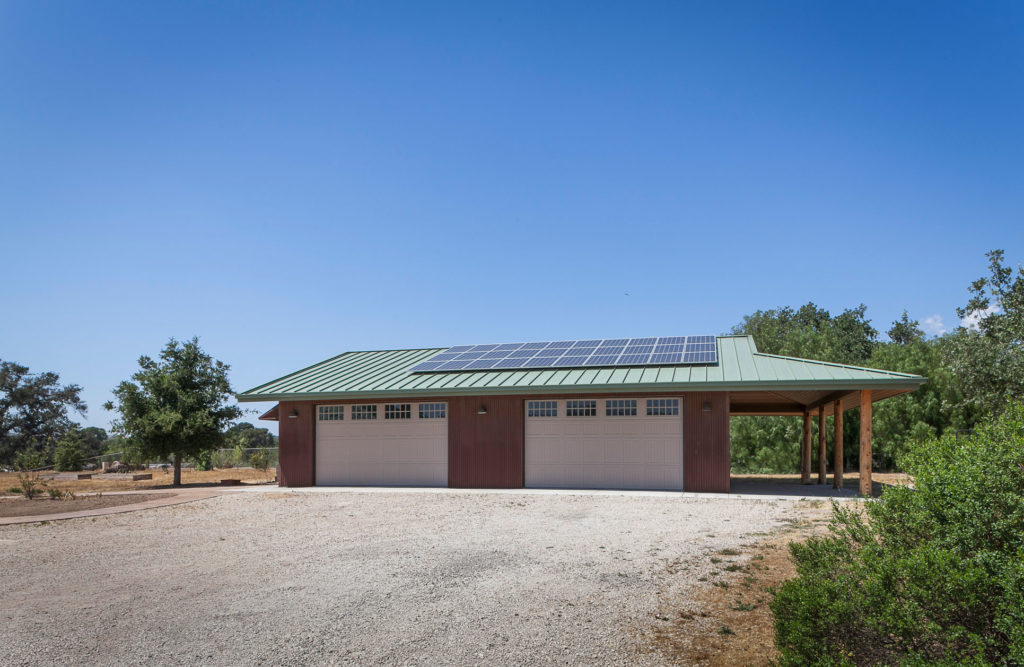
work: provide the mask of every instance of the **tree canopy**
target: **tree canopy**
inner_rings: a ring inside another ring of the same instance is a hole
[[[145,458],[174,459],[174,485],[180,485],[180,463],[184,456],[195,456],[223,445],[228,424],[242,415],[238,406],[228,403],[234,396],[227,375],[230,366],[211,357],[201,350],[197,338],[181,343],[172,338],[162,350],[157,361],[145,355],[139,359],[139,369],[129,381],[121,382],[113,391],[117,402],[108,402],[105,408],[118,410],[119,418],[114,424],[115,431],[124,436],[128,445]]]
[[[894,322],[888,331],[887,334],[892,343],[899,345],[909,345],[920,341],[925,338],[924,331],[920,329],[918,321],[909,319],[908,311],[904,310],[901,319]]]
[[[798,308],[784,307],[758,312],[743,318],[743,322],[732,329],[732,333],[753,335],[758,351],[765,353],[865,366],[878,344],[878,333],[867,318],[865,304],[834,315],[813,303],[808,303]],[[735,472],[789,472],[799,469],[799,445],[802,429],[801,419],[796,417],[749,417],[735,417],[730,420],[732,465]],[[847,419],[844,428],[850,434],[855,433],[858,422],[854,416]],[[848,465],[855,463],[856,451],[847,451]]]
[[[743,322],[732,329],[732,333],[752,335],[759,351],[765,353],[849,364],[863,364],[870,356],[877,341],[878,333],[866,317],[866,306],[862,304],[855,308],[846,310],[835,316],[813,303],[808,303],[795,310],[788,306],[765,311],[758,311],[743,318]]]
[[[267,428],[259,428],[248,422],[241,422],[230,427],[225,434],[226,446],[232,448],[240,447],[244,449],[255,448],[271,448],[277,446],[277,438]]]
[[[74,425],[69,413],[76,412],[84,417],[87,407],[80,396],[82,389],[76,384],[61,384],[59,374],[52,372],[30,373],[28,367],[12,362],[0,361],[0,464],[7,465],[12,463],[17,455],[30,452],[48,458],[58,439]]]
[[[1016,272],[1003,264],[1005,253],[1001,250],[993,250],[987,254],[989,261],[989,276],[977,279],[969,288],[970,297],[967,304],[956,311],[967,325],[959,328],[950,336],[945,351],[945,360],[962,387],[961,406],[987,414],[999,414],[1008,402],[1024,396],[1024,268],[1018,266]]]

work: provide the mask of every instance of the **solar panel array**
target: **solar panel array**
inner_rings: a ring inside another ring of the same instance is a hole
[[[587,340],[457,346],[450,348],[411,368],[410,372],[433,372],[498,369],[572,368],[675,365],[688,364],[717,364],[717,352],[715,336],[679,336],[675,337]]]

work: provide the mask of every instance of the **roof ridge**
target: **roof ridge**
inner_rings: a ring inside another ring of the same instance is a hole
[[[864,371],[879,373],[883,373],[897,376],[911,378],[923,378],[923,376],[884,369],[871,368],[812,359],[802,358],[759,352],[752,352],[756,356],[770,357],[780,359],[810,363],[827,366]]]
[[[430,350],[446,350],[451,348],[449,347],[426,347],[422,348],[405,348],[385,349],[363,350],[352,350],[344,352],[336,356],[342,356],[346,354],[363,353],[397,352],[427,351]]]

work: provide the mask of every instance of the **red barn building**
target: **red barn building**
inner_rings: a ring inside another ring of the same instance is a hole
[[[804,419],[801,465],[804,481],[810,480],[812,450],[817,448],[819,482],[825,482],[826,416],[836,415],[834,450],[841,485],[842,413],[852,408],[861,410],[861,492],[870,491],[871,403],[916,389],[926,380],[921,376],[759,353],[751,336],[683,337],[481,345],[450,348],[348,352],[237,395],[242,402],[277,401],[277,405],[260,418],[279,420],[281,486],[444,486],[470,488],[558,488],[649,489],[724,492],[730,491],[729,420],[731,415],[802,415]],[[818,444],[811,443],[811,419],[820,420]]]

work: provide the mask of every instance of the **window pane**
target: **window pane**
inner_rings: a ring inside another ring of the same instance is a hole
[[[332,406],[319,406],[318,411],[318,417],[320,421],[331,421],[342,420],[344,417],[344,405],[334,405]]]
[[[529,417],[557,417],[557,401],[528,401],[527,406],[527,412]]]

